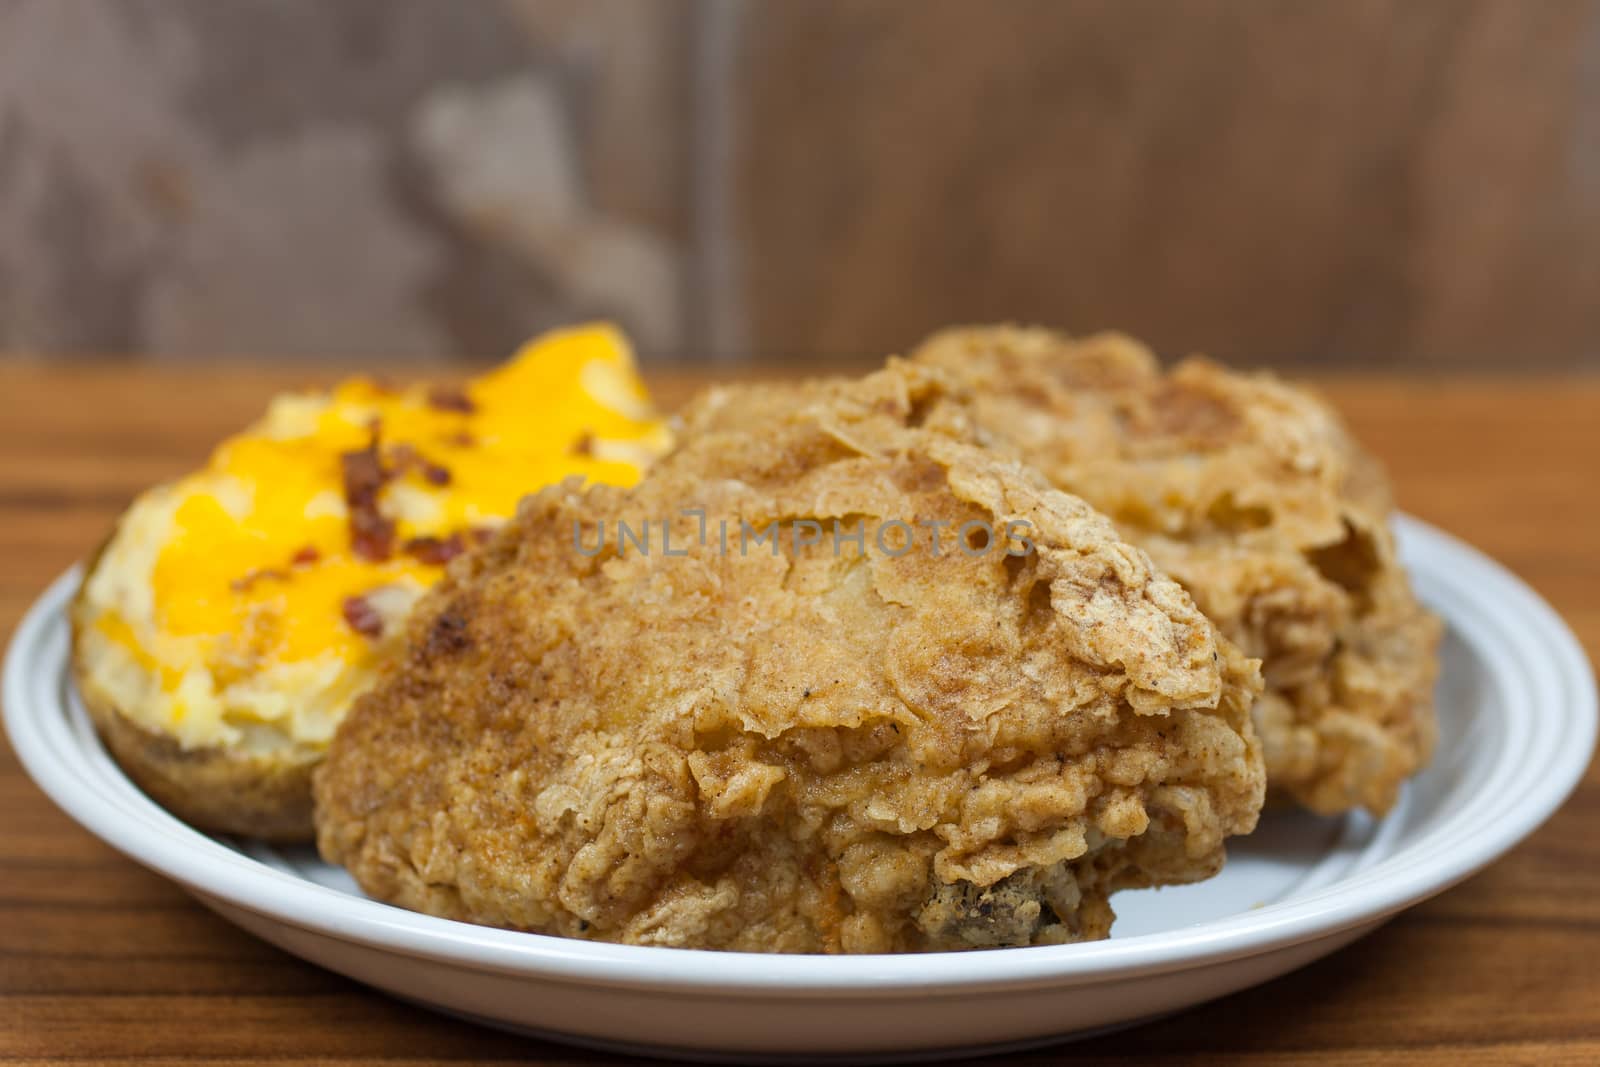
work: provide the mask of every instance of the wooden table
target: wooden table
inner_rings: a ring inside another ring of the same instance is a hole
[[[216,918],[167,882],[125,860],[62,815],[26,778],[8,748],[0,747],[0,1060],[229,1059],[276,1062],[525,1060],[540,1064],[608,1062],[611,1058],[479,1029],[394,1001],[260,943]],[[1600,775],[1593,766],[1575,798],[1531,840],[1477,878],[1401,916],[1358,944],[1280,980],[1144,1027],[1071,1047],[1082,1058],[1282,1062],[1419,1059],[1432,1063],[1600,1062]],[[1403,506],[1479,545],[1530,581],[1577,630],[1592,658],[1600,658],[1600,508],[1594,473],[1600,460],[1600,379],[1425,381],[1367,377],[1326,383],[1361,437],[1389,462]],[[58,369],[0,361],[0,630],[6,633],[49,579],[92,548],[133,492],[200,463],[211,442],[254,417],[269,394],[288,385],[328,379],[334,369],[206,371],[95,366]],[[694,375],[660,375],[658,395],[672,403],[694,386]],[[1046,1051],[1008,1061],[1047,1063],[1061,1053]]]

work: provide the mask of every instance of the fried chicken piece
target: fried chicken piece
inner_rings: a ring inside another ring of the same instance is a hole
[[[1148,349],[1125,337],[1109,333],[1077,341],[1044,329],[998,327],[951,330],[934,335],[917,350],[915,360],[954,373],[973,393],[971,413],[995,445],[1035,466],[1057,485],[1110,515],[1117,527],[1187,589],[1203,612],[1250,655],[1262,659],[1267,690],[1255,704],[1255,721],[1265,749],[1270,787],[1315,812],[1334,813],[1361,807],[1380,815],[1392,806],[1402,783],[1427,761],[1436,735],[1432,690],[1437,670],[1438,621],[1417,603],[1398,559],[1387,519],[1392,503],[1379,463],[1354,442],[1330,407],[1313,394],[1267,375],[1240,375],[1201,359],[1188,359],[1164,375]]]
[[[567,483],[526,499],[517,518],[483,548],[459,559],[411,617],[408,654],[343,723],[316,781],[319,848],[377,898],[436,915],[581,939],[749,951],[882,952],[1058,943],[1106,937],[1113,890],[1202,880],[1221,867],[1224,837],[1252,830],[1265,793],[1264,773],[1248,710],[1259,672],[1140,551],[1120,541],[1105,519],[1023,467],[967,442],[960,405],[941,406],[943,374],[896,363],[863,381],[713,390],[688,413],[680,446],[631,490]]]

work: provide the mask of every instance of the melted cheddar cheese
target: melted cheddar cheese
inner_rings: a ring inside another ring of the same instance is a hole
[[[85,659],[94,678],[135,722],[178,738],[184,746],[239,745],[258,751],[288,745],[324,746],[351,700],[370,683],[382,658],[391,652],[410,604],[442,575],[445,563],[511,514],[523,495],[573,475],[597,482],[630,486],[670,442],[666,425],[654,414],[625,339],[613,327],[596,325],[552,333],[528,343],[506,364],[456,390],[418,385],[395,391],[358,378],[324,393],[279,396],[259,423],[218,446],[205,469],[143,494],[125,514],[86,587]]]

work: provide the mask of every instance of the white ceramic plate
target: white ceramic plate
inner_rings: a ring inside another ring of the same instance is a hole
[[[63,612],[78,575],[64,574],[34,606],[15,634],[4,672],[5,717],[12,742],[32,777],[72,817],[127,856],[182,884],[218,913],[290,952],[399,996],[491,1024],[574,1042],[701,1056],[772,1057],[842,1053],[857,1058],[918,1058],[1057,1040],[1168,1013],[1283,974],[1366,934],[1391,915],[1457,882],[1505,852],[1545,820],[1576,785],[1589,760],[1597,729],[1593,675],[1576,640],[1548,606],[1512,575],[1471,548],[1415,520],[1399,520],[1402,547],[1420,596],[1449,623],[1439,695],[1441,738],[1435,759],[1384,821],[1269,814],[1256,834],[1232,843],[1225,872],[1198,886],[1119,894],[1114,938],[1091,944],[921,956],[783,957],[595,944],[479,927],[415,914],[364,899],[343,872],[321,863],[310,850],[285,850],[207,837],[176,820],[139,792],[105,754],[67,680],[68,632]]]

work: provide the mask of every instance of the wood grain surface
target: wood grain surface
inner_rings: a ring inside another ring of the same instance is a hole
[[[376,994],[256,941],[201,908],[177,888],[120,857],[54,808],[24,776],[9,748],[0,747],[0,1061],[362,1063],[521,1061],[540,1064],[598,1064],[616,1059],[479,1029]],[[1089,1061],[1537,1063],[1600,1063],[1600,775],[1593,766],[1575,798],[1528,842],[1476,878],[1400,916],[1358,944],[1279,980],[1147,1026],[1069,1047],[1074,1058]],[[1593,488],[1600,448],[1600,379],[1426,381],[1363,376],[1324,383],[1361,437],[1389,462],[1403,507],[1471,541],[1517,571],[1554,604],[1579,633],[1592,659],[1600,654],[1600,500]],[[0,630],[8,635],[21,613],[54,575],[90,550],[136,490],[199,464],[215,440],[253,418],[272,391],[331,377],[334,368],[215,371],[80,366],[66,369],[0,361]],[[664,401],[679,400],[697,381],[682,375],[657,382]],[[1062,1057],[1059,1048],[996,1062],[1046,1064]]]
[[[967,0],[743,4],[731,175],[735,275],[742,349],[760,354],[888,352],[947,322],[1016,318],[1130,330],[1165,351],[1191,346],[1226,359],[1303,367],[1600,367],[1600,306],[1589,297],[1600,277],[1600,4],[1587,0],[1000,0],[976,8]]]

